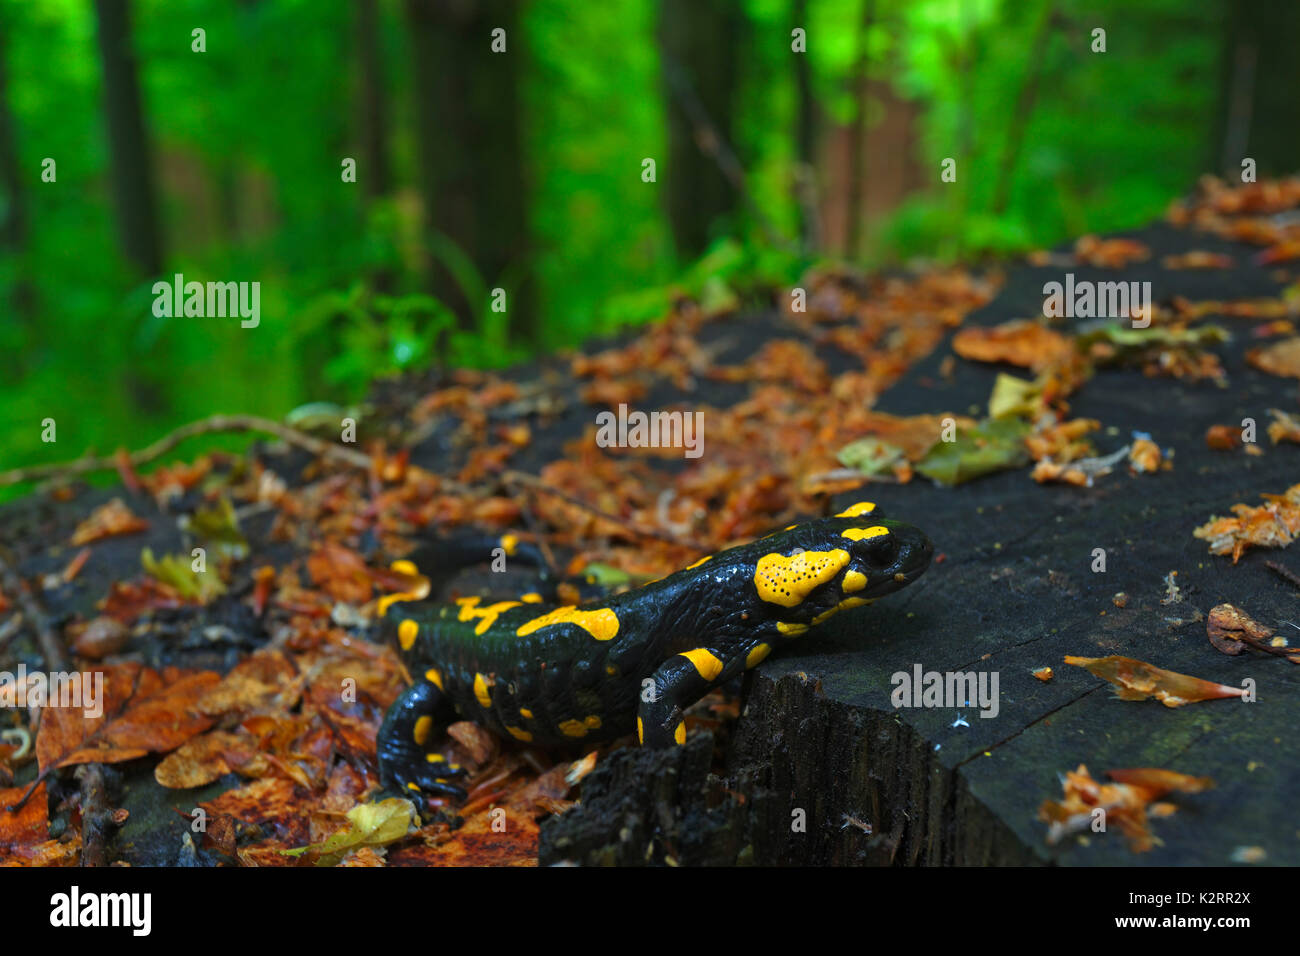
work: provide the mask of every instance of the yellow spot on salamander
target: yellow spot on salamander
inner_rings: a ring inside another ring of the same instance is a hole
[[[687,566],[686,570],[694,569],[712,559],[713,555],[708,555]]]
[[[398,632],[398,638],[400,647],[404,651],[409,651],[413,646],[416,640],[419,628],[415,621],[407,619],[399,623]]]
[[[387,614],[393,603],[422,600],[428,596],[430,588],[430,583],[427,578],[420,578],[413,590],[386,595],[379,598],[376,606],[378,614],[381,618]],[[401,574],[413,576],[420,576],[414,564],[407,560],[399,560],[392,563],[391,568]]]
[[[588,731],[588,727],[582,722],[575,719],[571,719],[558,724],[558,728],[565,736],[579,738],[585,736]]]
[[[708,650],[704,648],[697,648],[692,650],[684,652],[679,655],[689,660],[701,677],[710,682],[714,681],[723,668],[723,662]]]
[[[498,616],[505,611],[522,605],[519,601],[502,601],[483,608],[477,607],[481,598],[475,597],[457,599],[456,603],[460,606],[459,619],[462,623],[478,619],[475,629],[476,635],[482,635],[495,623]]]
[[[749,652],[746,658],[746,668],[750,669],[756,666],[764,660],[770,653],[772,649],[770,645],[766,643],[760,643]]]
[[[686,740],[686,729],[683,721],[676,726],[674,733],[674,739],[678,745],[684,745]]]
[[[873,526],[866,528],[851,528],[842,532],[842,536],[854,541],[858,541],[889,535],[889,530],[882,526]]]
[[[508,534],[500,537],[500,545],[507,556],[513,556],[515,553],[520,540],[514,534]]]
[[[857,517],[874,512],[877,506],[876,503],[868,501],[861,501],[852,505],[844,511],[839,513],[834,517],[848,518]]]
[[[642,718],[638,716],[637,719],[637,730],[638,742],[642,744],[644,743],[644,731]]]
[[[408,782],[407,789],[418,793],[420,790],[419,786],[413,782]]]
[[[851,570],[845,573],[842,585],[843,592],[854,592],[862,590],[867,586],[868,581],[865,575],[857,571]]]
[[[602,719],[597,715],[589,715],[584,720],[585,725],[590,729],[600,729],[602,725]]]
[[[520,602],[531,604],[541,603],[543,600],[542,595],[536,592],[530,592],[520,596]]]
[[[802,551],[789,556],[773,553],[765,555],[757,561],[754,582],[759,596],[764,601],[786,607],[794,607],[803,601],[812,590],[830,580],[850,562],[850,555],[845,549],[836,549],[829,551]]]
[[[611,676],[617,676],[619,672],[617,667],[611,665],[607,665],[605,669],[607,674]]]
[[[426,761],[429,763],[437,763],[444,762],[446,758],[441,753],[430,753],[426,755]]]
[[[516,739],[525,742],[532,741],[533,735],[529,732],[521,728],[507,725],[506,730]]]
[[[777,622],[777,630],[784,635],[794,637],[801,635],[809,629],[809,625],[805,623],[795,622]]]
[[[843,610],[849,609],[873,603],[872,600],[854,597],[844,599],[837,605],[818,615],[813,619],[812,624],[817,625]]]
[[[522,718],[527,719],[533,719],[534,715],[530,709],[526,708],[520,708],[519,713]]]
[[[429,668],[425,673],[425,679],[439,688],[439,690],[443,690],[443,679],[440,671],[436,668]]]
[[[563,623],[571,623],[585,630],[598,641],[611,640],[619,631],[619,622],[614,610],[607,608],[590,611],[583,611],[571,605],[559,608],[525,623],[517,629],[517,636],[526,636],[542,628]]]
[[[492,682],[481,673],[476,673],[474,678],[473,689],[474,694],[479,703],[485,708],[491,708],[490,690]]]
[[[426,715],[418,718],[414,724],[413,739],[418,745],[423,746],[427,741],[432,730],[433,722],[432,717]]]

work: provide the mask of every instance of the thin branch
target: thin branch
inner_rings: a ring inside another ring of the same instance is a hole
[[[318,455],[331,458],[362,469],[369,469],[372,460],[364,453],[343,447],[274,421],[251,415],[227,415],[219,414],[182,426],[151,445],[126,457],[131,466],[138,467],[157,459],[190,438],[209,433],[250,431],[266,433]],[[36,481],[54,477],[69,477],[97,471],[113,470],[119,466],[120,458],[116,455],[97,457],[86,457],[71,462],[17,469],[0,473],[0,487],[28,481]]]
[[[1290,569],[1278,562],[1270,560],[1265,562],[1265,565],[1283,580],[1300,590],[1300,576]]]

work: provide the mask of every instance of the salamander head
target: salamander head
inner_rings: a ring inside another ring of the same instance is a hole
[[[924,533],[909,524],[884,519],[858,505],[839,515],[797,526],[755,542],[763,552],[757,556],[754,582],[760,599],[783,632],[794,635],[822,622],[839,611],[867,604],[912,582],[928,568],[934,547]]]

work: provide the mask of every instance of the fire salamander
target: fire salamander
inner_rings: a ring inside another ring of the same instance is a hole
[[[389,709],[379,735],[378,748],[382,781],[393,790],[465,796],[452,779],[461,772],[432,749],[436,730],[459,714],[511,739],[549,748],[609,739],[635,732],[644,746],[684,744],[683,710],[709,691],[764,660],[773,650],[800,637],[840,611],[864,605],[913,581],[928,568],[933,548],[925,534],[910,525],[883,519],[873,502],[860,502],[835,516],[811,521],[699,560],[682,571],[602,601],[560,607],[535,594],[494,602],[470,596],[447,605],[401,594],[382,599],[383,627],[416,681]]]

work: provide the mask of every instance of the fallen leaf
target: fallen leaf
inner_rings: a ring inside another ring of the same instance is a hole
[[[212,725],[212,719],[197,712],[197,702],[205,690],[221,680],[217,673],[206,671],[183,671],[170,667],[160,673],[132,662],[103,669],[102,717],[87,717],[81,707],[43,707],[35,748],[42,774],[61,767],[91,762],[114,763],[172,750]]]
[[[1269,374],[1282,377],[1300,378],[1300,337],[1291,337],[1261,348],[1249,350],[1246,354],[1246,360],[1255,367]]]
[[[1076,770],[1065,774],[1062,782],[1063,796],[1060,801],[1046,800],[1039,808],[1039,819],[1049,824],[1047,843],[1054,844],[1070,834],[1091,831],[1100,823],[1107,832],[1113,828],[1124,834],[1133,852],[1147,852],[1158,842],[1149,829],[1148,814],[1159,817],[1169,816],[1176,808],[1171,804],[1152,804],[1155,799],[1171,791],[1195,793],[1214,786],[1213,780],[1154,768],[1121,769],[1106,771],[1115,783],[1101,783],[1092,778],[1085,765],[1080,764]]]
[[[961,329],[953,338],[952,347],[959,356],[973,361],[1006,363],[1038,371],[1063,362],[1073,355],[1074,345],[1070,338],[1031,320],[1015,320],[993,327],[970,327]]]
[[[135,533],[149,528],[149,522],[136,516],[120,498],[115,498],[97,508],[82,522],[75,529],[70,543],[76,547],[108,537]]]
[[[1208,541],[1211,554],[1232,554],[1234,565],[1248,547],[1286,548],[1300,533],[1300,483],[1292,486],[1282,495],[1265,494],[1266,505],[1250,506],[1240,503],[1231,506],[1235,517],[1212,517],[1210,521],[1194,529],[1193,534],[1196,538]]]
[[[1162,669],[1143,661],[1120,656],[1093,658],[1065,656],[1065,663],[1081,667],[1118,687],[1117,696],[1123,700],[1142,700],[1154,697],[1168,707],[1179,707],[1190,703],[1213,699],[1242,698],[1243,690]]]
[[[418,830],[419,820],[415,806],[411,801],[400,798],[390,798],[379,802],[359,804],[346,813],[348,827],[333,834],[320,843],[283,851],[288,856],[295,857],[304,856],[318,866],[331,866],[336,864],[350,851],[364,847],[382,847],[402,839]]]

